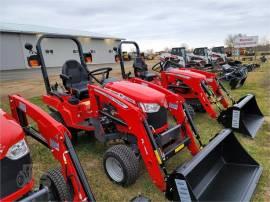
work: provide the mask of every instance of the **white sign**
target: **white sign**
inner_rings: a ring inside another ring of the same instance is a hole
[[[258,45],[258,36],[239,36],[235,38],[234,42],[234,46],[235,48],[250,47],[254,47]]]
[[[232,118],[232,128],[239,128],[240,116],[240,111],[238,110],[233,110],[232,115],[233,115]]]
[[[183,202],[191,202],[191,199],[187,185],[185,180],[175,179],[175,181],[178,193],[180,197],[180,201]]]

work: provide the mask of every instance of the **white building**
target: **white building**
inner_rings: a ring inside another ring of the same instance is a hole
[[[29,53],[24,47],[25,42],[31,43],[35,47],[37,39],[43,34],[56,34],[71,35],[77,37],[82,44],[83,52],[92,54],[92,64],[115,63],[115,55],[112,48],[118,45],[118,43],[124,38],[114,37],[112,36],[84,31],[64,29],[49,27],[19,24],[3,23],[0,22],[0,70],[22,69],[29,68],[27,60]],[[75,43],[70,40],[58,39],[47,39],[42,42],[42,47],[44,52],[45,62],[48,67],[53,66],[62,66],[67,59],[75,59],[79,57]]]

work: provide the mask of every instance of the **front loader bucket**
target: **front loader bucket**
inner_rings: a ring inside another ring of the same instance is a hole
[[[247,77],[242,78],[234,77],[236,78],[232,78],[229,83],[230,87],[232,88],[230,89],[235,89],[239,88],[244,85],[245,82]]]
[[[235,131],[245,134],[252,137],[253,138],[255,137],[257,132],[262,125],[264,120],[264,117],[258,106],[254,95],[250,94],[248,94],[240,99],[237,103],[225,110],[221,112],[218,118],[218,121],[223,124],[226,128],[231,128]]]
[[[166,199],[174,201],[249,201],[255,189],[262,172],[262,167],[249,155],[238,141],[230,129],[224,129],[199,153],[190,161],[177,168],[168,178],[166,192]]]
[[[241,68],[236,71],[232,73],[232,77],[229,84],[230,84],[231,88],[231,89],[235,89],[240,87],[243,86],[243,85],[246,80],[248,75],[248,71],[247,68],[241,67],[243,68]]]

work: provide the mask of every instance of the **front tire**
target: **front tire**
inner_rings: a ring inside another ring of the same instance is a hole
[[[127,186],[133,184],[137,179],[139,175],[139,161],[134,153],[128,146],[124,145],[117,145],[110,147],[105,153],[103,160],[103,165],[107,176],[114,182],[123,186]]]
[[[61,168],[54,168],[44,173],[40,179],[40,186],[41,188],[47,186],[49,189],[49,200],[52,201],[72,201],[73,198],[72,195],[71,191],[64,178],[61,171]]]

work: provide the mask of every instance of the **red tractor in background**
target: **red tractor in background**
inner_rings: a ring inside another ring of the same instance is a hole
[[[109,74],[112,68],[106,67],[89,71],[84,62],[80,43],[74,38],[69,36],[45,35],[38,39],[37,48],[37,54],[40,59],[43,76],[47,92],[43,99],[52,111],[58,113],[56,118],[71,128],[74,127],[66,119],[81,118],[79,122],[72,122],[81,125],[82,120],[86,129],[92,127],[90,131],[94,131],[97,139],[102,142],[115,143],[105,152],[103,163],[106,174],[113,182],[125,186],[134,183],[139,176],[139,162],[141,158],[153,182],[165,194],[169,200],[181,200],[183,196],[190,200],[238,200],[250,198],[261,173],[261,167],[244,150],[234,136],[231,130],[224,130],[201,151],[202,143],[182,97],[156,84],[136,78],[129,78],[122,67],[122,79],[109,78]],[[67,60],[63,66],[61,76],[64,91],[59,89],[59,84],[50,85],[49,79],[40,44],[43,38],[68,38],[77,43],[80,63],[76,60]],[[184,148],[188,148],[192,155],[200,156],[189,161],[192,167],[184,165],[170,172],[167,168],[167,162],[173,156],[181,152]],[[232,174],[237,175],[237,188],[231,189],[232,178],[228,177]],[[220,193],[226,193],[226,195],[218,194],[211,188],[221,186]],[[179,187],[179,181],[186,189],[184,194]],[[238,154],[240,158],[233,159],[234,152]],[[26,48],[32,51],[32,46],[28,44]],[[77,125],[76,129],[85,130]],[[92,80],[100,85],[93,85]],[[239,159],[247,160],[239,162]],[[241,167],[241,173],[237,169]],[[124,63],[121,58],[120,63]],[[236,163],[240,167],[235,167]],[[122,52],[120,49],[120,57]]]
[[[88,201],[95,201],[82,167],[70,140],[71,135],[67,129],[60,123],[56,121],[45,112],[38,107],[17,95],[13,95],[9,97],[12,116],[8,114],[0,109],[1,130],[0,137],[0,145],[1,151],[0,155],[1,185],[1,191],[0,200],[3,201]],[[30,136],[49,149],[54,157],[60,164],[61,167],[52,169],[45,173],[40,179],[40,184],[38,190],[33,189],[35,184],[32,174],[32,162],[29,149],[26,140],[26,136]],[[28,121],[29,116],[37,125],[37,129],[31,126]]]
[[[72,135],[72,139],[74,142],[76,141],[78,132],[83,131],[88,134],[93,132],[97,132],[94,127],[90,122],[95,120],[89,118],[93,117],[90,107],[90,103],[88,97],[87,83],[91,83],[89,74],[80,42],[76,38],[68,36],[54,35],[43,35],[38,39],[36,47],[36,53],[33,49],[32,44],[26,43],[24,47],[32,53],[32,54],[28,59],[34,58],[41,67],[42,74],[47,94],[43,95],[42,98],[43,102],[47,105],[50,111],[50,114],[53,118],[62,123],[71,131]],[[62,72],[59,77],[63,80],[63,85],[68,89],[67,91],[60,85],[57,82],[53,85],[51,85],[47,69],[44,58],[41,44],[44,39],[56,39],[54,38],[65,39],[70,39],[77,45],[78,49],[80,63],[79,65],[77,61],[71,60],[66,61],[62,68]],[[81,73],[72,78],[67,76],[68,74],[74,70],[74,69]],[[29,65],[33,62],[29,61]],[[79,82],[84,79],[84,82]]]
[[[136,42],[122,41],[116,50],[120,53],[121,48],[123,44],[133,44],[136,48],[137,52],[137,56],[134,61],[133,67],[135,77],[148,81],[168,89],[184,98],[188,104],[192,106],[197,110],[205,110],[212,118],[216,119],[227,128],[231,128],[236,131],[250,136],[254,138],[257,132],[263,123],[264,119],[262,114],[256,102],[255,96],[250,94],[243,97],[240,100],[236,101],[232,98],[230,94],[218,79],[217,80],[216,74],[192,68],[182,68],[177,64],[169,60],[158,63],[152,67],[152,70],[160,73],[160,76],[152,72],[148,71],[147,65],[140,56],[140,52],[138,44]],[[120,64],[123,72],[125,72],[124,63],[120,56]],[[124,73],[123,77],[130,77]],[[231,100],[232,105],[228,104]],[[219,110],[217,112],[215,107]]]

